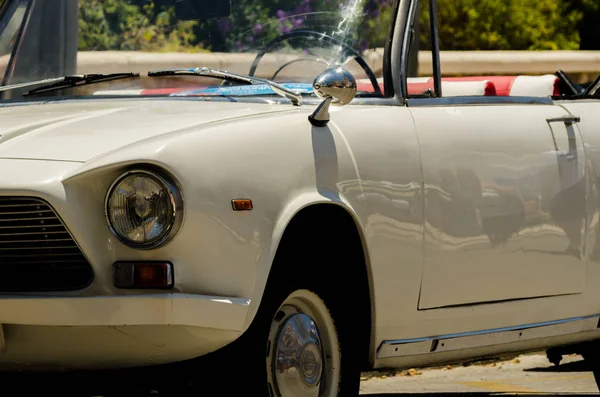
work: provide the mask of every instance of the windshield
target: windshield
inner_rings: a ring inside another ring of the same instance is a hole
[[[230,15],[198,21],[193,14],[186,15],[183,7],[177,15],[173,0],[52,0],[63,9],[61,14],[53,8],[45,10],[43,18],[56,22],[59,17],[66,33],[44,43],[44,52],[54,52],[50,61],[31,62],[19,69],[19,58],[36,56],[24,53],[35,42],[55,33],[55,26],[45,31],[24,16],[26,0],[0,0],[1,13],[10,14],[10,18],[0,15],[0,76],[4,76],[2,85],[12,84],[71,74],[113,73],[132,72],[143,74],[139,79],[113,81],[67,90],[69,95],[108,93],[130,94],[138,90],[150,90],[154,93],[170,94],[192,90],[213,89],[223,85],[221,80],[202,77],[170,77],[148,78],[147,73],[153,69],[207,67],[245,75],[250,75],[290,85],[301,92],[304,87],[309,91],[316,76],[331,64],[343,63],[357,79],[360,93],[383,91],[383,50],[389,30],[393,11],[393,0],[233,0]],[[78,2],[75,17],[69,17],[68,5]],[[29,36],[20,50],[15,44],[20,35]],[[47,65],[59,57],[62,63],[51,68]],[[37,96],[56,96],[60,92],[48,92]]]

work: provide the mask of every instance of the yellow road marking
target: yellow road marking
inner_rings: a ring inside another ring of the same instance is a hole
[[[489,390],[493,392],[504,393],[510,392],[513,393],[541,393],[541,391],[536,389],[516,385],[510,382],[523,383],[528,382],[551,381],[586,379],[593,379],[593,374],[579,374],[577,375],[549,376],[550,377],[533,377],[535,378],[526,377],[518,379],[504,380],[475,381],[463,382],[456,382],[462,385]]]
[[[463,385],[478,388],[485,389],[493,392],[502,393],[508,392],[509,393],[542,393],[539,390],[506,383],[498,381],[473,381],[471,382],[457,382]]]
[[[560,380],[564,380],[587,379],[594,379],[593,374],[589,373],[588,374],[570,375],[555,376],[541,377],[537,377],[529,378],[531,377],[526,377],[521,380],[521,378],[519,381],[527,382],[534,381],[543,381],[548,380],[553,381]]]

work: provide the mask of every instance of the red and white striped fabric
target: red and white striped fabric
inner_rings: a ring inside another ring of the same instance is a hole
[[[480,81],[476,80],[462,81],[448,81],[443,78],[442,85],[443,95],[448,97],[453,96],[492,96],[496,95],[494,84],[489,81]],[[429,77],[424,77],[420,78],[408,78],[408,91],[409,95],[419,95],[423,94],[428,90],[433,90],[434,86],[433,78]],[[362,79],[357,81],[357,87],[359,91],[366,92],[374,92],[373,87],[369,79]],[[383,83],[382,79],[377,80],[383,93]]]
[[[560,79],[554,75],[530,76],[522,75],[520,76],[477,76],[450,78],[444,78],[443,81],[463,82],[474,81],[488,81],[494,84],[497,96],[520,96],[541,97],[556,96],[560,95]]]
[[[464,81],[460,80],[449,80],[445,78],[442,81],[442,92],[444,97],[465,96],[496,96],[496,91],[494,83],[488,80],[468,80]],[[428,90],[433,90],[434,84],[433,78],[429,77],[423,78],[408,78],[408,91],[409,95],[417,95],[422,94]]]
[[[442,79],[442,87],[443,95],[447,97],[456,96],[522,96],[541,97],[556,96],[560,95],[560,83],[559,78],[553,75],[533,76],[480,76],[458,77],[450,77]],[[420,78],[408,78],[408,93],[411,95],[417,95],[422,94],[429,89],[433,90],[433,78],[429,77],[424,77]],[[359,91],[369,92],[373,92],[373,87],[368,79],[362,79],[357,82]],[[378,79],[382,90],[383,92],[383,83],[382,79]]]
[[[372,82],[368,79],[357,79],[357,90],[360,92],[374,92],[374,90]],[[379,77],[377,81],[380,87],[381,92],[384,92],[384,82],[383,77]]]

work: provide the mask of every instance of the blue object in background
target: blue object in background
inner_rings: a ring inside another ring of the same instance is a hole
[[[267,95],[275,95],[275,92],[266,84],[254,84],[250,85],[228,86],[213,87],[204,89],[178,92],[170,95],[173,96],[244,96]],[[313,92],[313,88],[311,84],[299,83],[283,83],[282,86],[296,92],[303,94],[309,94]]]

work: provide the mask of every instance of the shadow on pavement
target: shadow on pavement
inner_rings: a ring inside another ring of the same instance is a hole
[[[200,392],[198,388],[185,383],[178,375],[170,371],[146,370],[120,370],[114,371],[76,372],[64,373],[12,373],[0,374],[0,383],[4,390],[18,390],[20,395],[37,395],[35,394],[81,397],[95,396],[110,397],[125,396],[129,397],[164,396],[175,396],[180,397],[209,395],[208,393]]]
[[[197,380],[193,383],[185,383],[176,373],[151,370],[122,370],[115,371],[30,374],[0,374],[0,383],[2,390],[18,390],[18,393],[10,392],[6,395],[13,395],[32,396],[37,395],[69,397],[210,397],[229,396],[221,391],[222,381],[204,378],[201,373],[197,373]],[[396,393],[387,393],[367,394],[371,397],[487,397],[502,395],[501,393],[485,392],[457,393],[413,393],[400,392]],[[553,393],[534,395],[551,396],[557,395],[564,396],[597,396],[597,394]],[[235,371],[229,374],[229,382],[236,382]]]
[[[215,378],[206,367],[194,367],[163,366],[140,369],[127,369],[108,371],[84,371],[64,373],[0,373],[0,384],[3,390],[8,391],[7,396],[17,395],[32,396],[91,397],[213,397],[228,396],[227,392],[222,392],[227,384],[236,383],[236,371],[232,370]],[[414,393],[399,392],[389,393],[367,394],[372,397],[480,397],[488,397],[501,395],[501,393],[488,392],[458,393],[454,392],[442,393]],[[589,371],[584,362],[573,362],[554,367],[526,369],[523,371],[538,372],[580,372]],[[597,394],[552,393],[534,395],[552,396],[556,395],[567,396],[584,396]]]
[[[527,372],[554,373],[584,372],[591,372],[592,370],[587,362],[583,361],[579,361],[563,364],[556,366],[545,367],[531,368],[525,369],[522,371]]]

